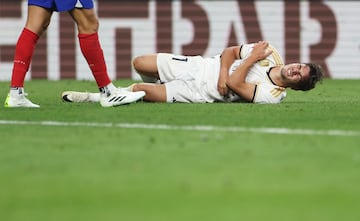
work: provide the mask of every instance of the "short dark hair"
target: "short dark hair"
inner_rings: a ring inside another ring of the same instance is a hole
[[[298,90],[308,91],[309,90],[314,88],[317,82],[323,81],[322,80],[324,76],[324,71],[322,67],[320,65],[312,63],[305,63],[305,65],[309,66],[310,70],[309,73],[309,77],[300,82],[295,89]]]

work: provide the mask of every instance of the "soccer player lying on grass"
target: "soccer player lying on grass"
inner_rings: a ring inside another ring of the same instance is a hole
[[[136,57],[133,61],[133,67],[141,76],[145,83],[136,83],[126,88],[130,91],[145,91],[146,95],[143,99],[150,102],[174,102],[197,103],[228,102],[278,103],[280,103],[286,95],[286,88],[306,91],[311,89],[323,78],[323,71],[319,65],[308,63],[296,63],[284,65],[281,57],[277,51],[265,41],[259,41],[258,43],[246,44],[239,46],[230,47],[223,50],[222,54],[209,58],[205,58],[201,56],[187,56],[161,53]],[[99,93],[94,93],[70,91],[65,91],[62,95],[62,100],[70,102],[98,102],[99,97]]]

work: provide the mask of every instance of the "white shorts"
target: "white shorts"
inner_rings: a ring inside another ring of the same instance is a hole
[[[173,103],[174,102],[197,103],[205,103],[206,101],[201,94],[199,88],[198,83],[196,80],[197,76],[201,74],[202,68],[204,66],[203,62],[203,58],[200,56],[189,56],[177,55],[165,53],[159,53],[157,56],[157,64],[160,80],[165,86],[166,90],[167,102]]]

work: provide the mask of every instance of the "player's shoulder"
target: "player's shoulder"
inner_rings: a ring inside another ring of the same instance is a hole
[[[265,67],[271,65],[271,66],[275,66],[284,65],[284,62],[282,57],[278,50],[272,45],[270,43],[267,49],[272,51],[272,53],[266,58],[262,60],[258,63],[259,65]],[[251,43],[247,44],[243,44],[241,45],[240,58],[243,59],[247,57],[250,53],[252,50],[254,46],[254,43]]]
[[[268,57],[268,58],[273,60],[274,64],[274,65],[278,66],[280,65],[284,65],[284,62],[282,57],[276,48],[270,44],[269,43],[268,50],[271,50],[272,52]]]

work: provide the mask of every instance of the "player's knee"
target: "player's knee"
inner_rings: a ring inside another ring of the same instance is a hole
[[[40,36],[45,32],[46,32],[47,29],[50,23],[50,20],[46,20],[41,23],[33,22],[32,21],[30,22],[28,21],[25,26],[28,29]]]
[[[78,29],[80,33],[86,33],[91,34],[89,33],[94,33],[98,32],[99,24],[99,23],[97,20],[96,22],[82,23],[78,23]]]
[[[79,16],[75,18],[76,23],[78,27],[79,32],[82,33],[88,33],[86,34],[94,33],[98,32],[99,26],[99,22],[95,14],[88,14],[84,16]]]
[[[43,24],[42,28],[42,32],[46,32],[50,24],[50,20],[48,21],[47,21]]]
[[[133,68],[134,68],[136,72],[141,73],[143,72],[143,67],[145,63],[144,61],[144,57],[142,56],[137,56],[139,57],[135,57],[132,62],[133,66]]]
[[[158,79],[159,77],[157,66],[157,63],[156,56],[152,55],[143,55],[136,57],[132,60],[132,64],[134,69],[138,74],[143,75],[149,77]]]

